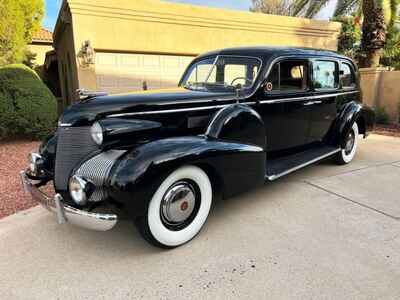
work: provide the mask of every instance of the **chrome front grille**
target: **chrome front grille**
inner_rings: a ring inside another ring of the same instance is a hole
[[[121,150],[111,150],[95,156],[83,163],[75,173],[75,174],[84,178],[91,181],[96,187],[96,189],[88,200],[92,202],[96,202],[104,200],[107,196],[104,186],[112,167],[119,156],[120,156],[127,151]]]
[[[58,135],[56,156],[55,169],[55,185],[56,189],[66,191],[68,188],[68,183],[69,177],[74,167],[86,156],[97,149],[98,147],[91,138],[90,131],[90,127],[58,127]]]

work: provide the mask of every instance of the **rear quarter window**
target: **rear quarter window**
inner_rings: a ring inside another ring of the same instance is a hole
[[[356,87],[356,81],[355,74],[353,68],[349,63],[343,63],[345,62],[341,63],[340,74],[340,82],[342,87],[345,88],[352,88]]]

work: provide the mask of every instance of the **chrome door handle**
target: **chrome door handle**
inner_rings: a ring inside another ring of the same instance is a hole
[[[305,103],[304,102],[303,106],[309,106],[314,104],[316,102],[312,101],[309,101]]]
[[[323,102],[321,101],[314,101],[314,104],[321,104]]]

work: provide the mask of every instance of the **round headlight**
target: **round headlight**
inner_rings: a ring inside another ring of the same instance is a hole
[[[98,122],[97,122],[93,124],[91,128],[91,135],[93,140],[97,145],[101,145],[103,142],[103,130],[101,126]]]
[[[87,202],[87,186],[88,182],[82,178],[78,176],[74,176],[70,179],[69,184],[69,191],[71,196],[75,203],[76,203],[81,206],[86,204]]]

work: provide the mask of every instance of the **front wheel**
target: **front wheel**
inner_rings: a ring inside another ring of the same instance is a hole
[[[357,123],[355,121],[347,137],[346,138],[345,148],[338,152],[336,156],[336,162],[341,165],[350,163],[353,159],[356,153],[357,148],[358,144],[358,140],[357,140],[359,132]]]
[[[164,248],[171,248],[179,246],[189,241],[197,235],[206,221],[211,207],[212,199],[212,187],[209,179],[206,173],[200,168],[193,166],[186,166],[180,168],[173,172],[164,180],[155,193],[149,203],[147,211],[147,215],[137,220],[136,224],[143,237],[153,245]]]

